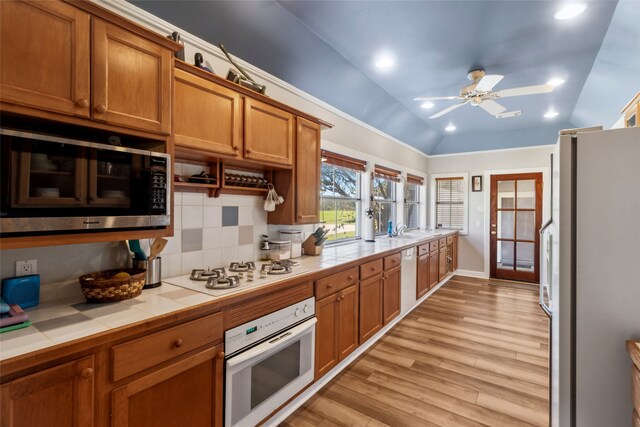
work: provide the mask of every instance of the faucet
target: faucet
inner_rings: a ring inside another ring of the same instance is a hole
[[[399,224],[396,226],[396,230],[392,233],[393,238],[394,237],[402,236],[404,231],[407,229],[407,226],[403,224]]]

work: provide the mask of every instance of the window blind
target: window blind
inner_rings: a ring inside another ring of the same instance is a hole
[[[321,155],[327,164],[330,164],[347,168],[356,170],[362,172],[366,171],[366,161],[361,160],[325,150],[322,150]]]
[[[407,182],[419,185],[424,185],[424,178],[414,175],[408,173],[407,176]]]
[[[373,172],[374,176],[396,182],[400,182],[401,171],[396,170],[386,167],[375,164]]]
[[[436,228],[464,230],[464,189],[463,185],[464,181],[461,177],[455,177],[453,178],[442,178],[436,179],[437,188],[436,189]]]

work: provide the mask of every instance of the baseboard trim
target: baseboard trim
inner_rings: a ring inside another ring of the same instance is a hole
[[[460,270],[456,270],[425,295],[416,301],[412,308],[401,314],[383,328],[370,339],[362,345],[314,384],[307,389],[263,424],[264,427],[268,427],[277,426],[329,382],[352,362],[366,351],[407,315],[432,295],[437,290],[451,279],[455,274],[462,274]]]
[[[469,277],[487,279],[489,278],[489,274],[482,271],[464,270],[460,270],[459,268],[456,272],[457,275]]]

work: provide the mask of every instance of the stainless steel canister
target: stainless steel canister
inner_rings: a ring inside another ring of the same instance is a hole
[[[143,289],[153,288],[157,287],[161,285],[161,257],[157,257],[151,260],[145,260],[133,259],[133,268],[139,268],[146,269],[146,278],[145,285]]]

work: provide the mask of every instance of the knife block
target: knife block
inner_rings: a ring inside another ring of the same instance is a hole
[[[323,246],[324,245],[316,246],[315,244],[316,240],[314,236],[312,235],[311,235],[302,243],[302,247],[305,255],[317,256],[322,254]]]

